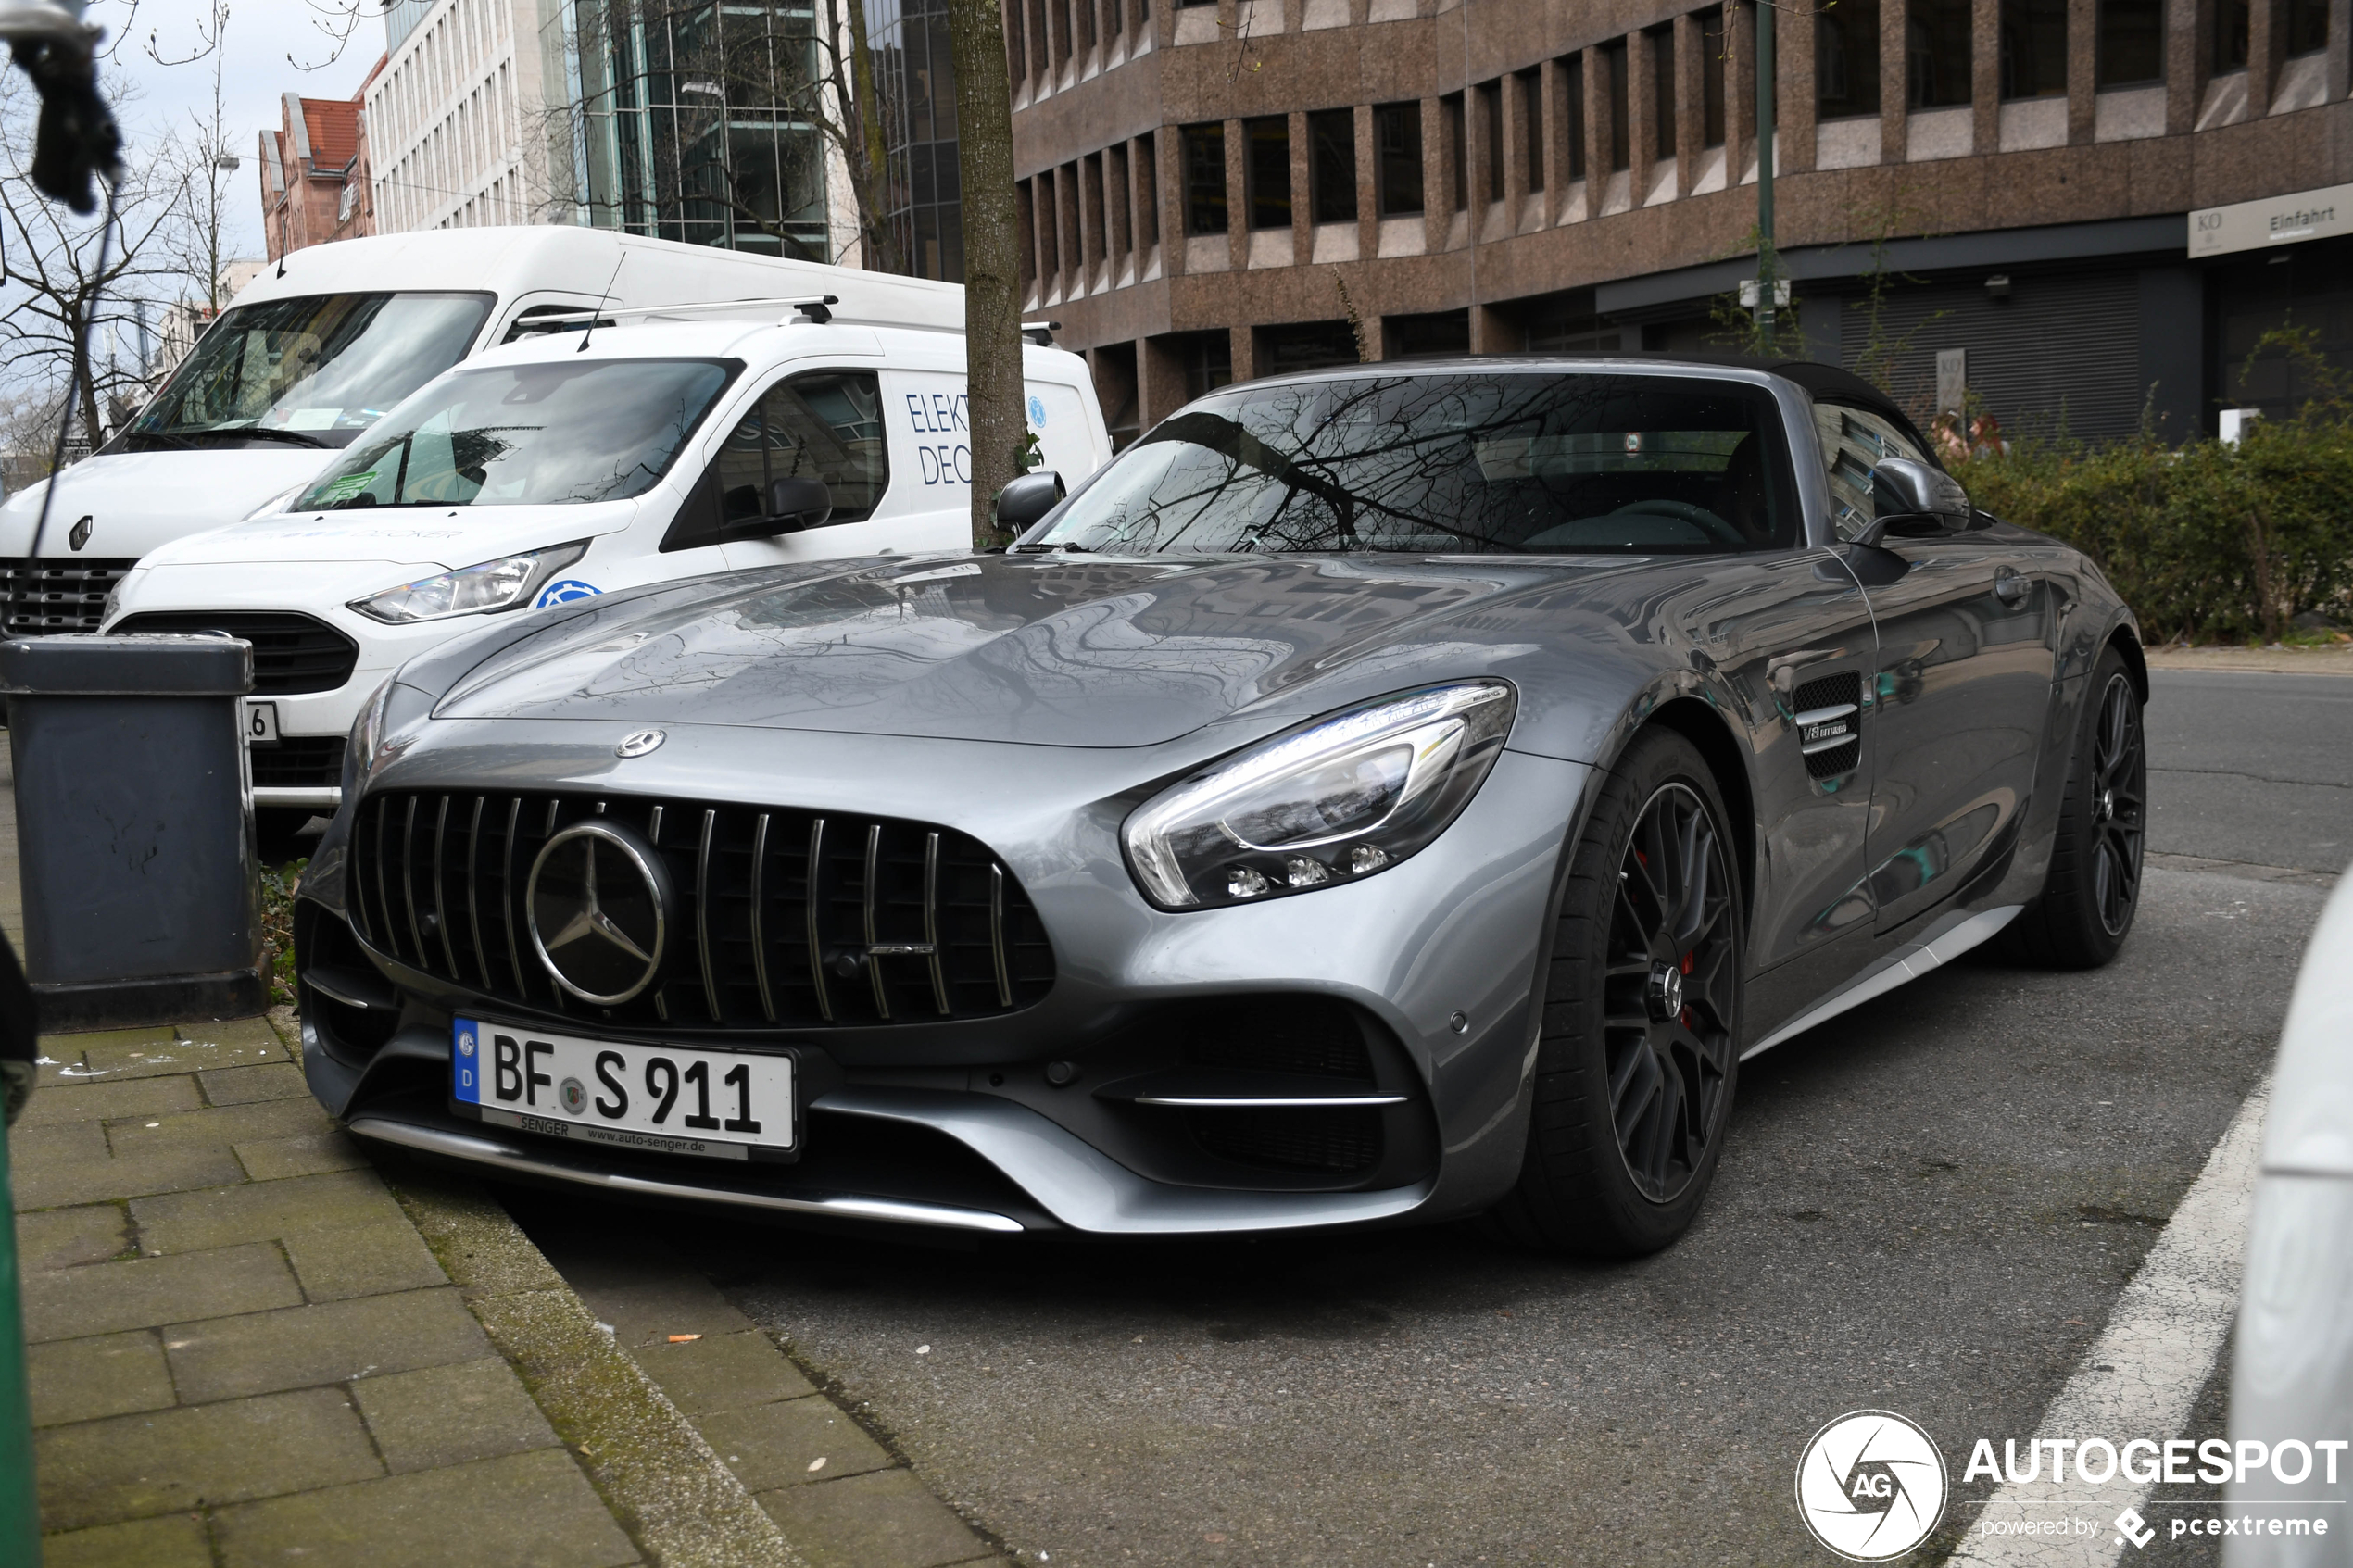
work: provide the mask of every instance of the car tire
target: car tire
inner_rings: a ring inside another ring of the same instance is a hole
[[[1522,1245],[1595,1257],[1626,1257],[1658,1251],[1692,1223],[1719,1162],[1737,1077],[1744,917],[1729,816],[1706,764],[1689,740],[1656,727],[1639,734],[1605,781],[1563,866],[1539,972],[1540,1019],[1528,1144],[1517,1185],[1490,1214],[1490,1231]]]
[[[2139,692],[2122,655],[2112,646],[2103,653],[2086,687],[2049,868],[2042,893],[2003,931],[1999,949],[2011,960],[2057,970],[2102,967],[2115,957],[2128,936],[2137,909],[2147,817],[2145,728]]]

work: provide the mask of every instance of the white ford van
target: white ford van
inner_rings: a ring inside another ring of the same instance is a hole
[[[257,684],[247,715],[255,805],[275,831],[337,804],[345,737],[366,697],[406,659],[496,614],[522,612],[636,584],[809,558],[968,548],[972,476],[962,331],[885,323],[782,302],[728,307],[729,318],[597,326],[591,335],[536,336],[474,357],[409,395],[320,471],[286,508],[157,547],[118,583],[103,614],[107,632],[226,632],[254,644]],[[1025,348],[1028,420],[1047,468],[1073,485],[1112,455],[1087,362],[1066,350]]]
[[[296,251],[245,287],[128,429],[60,476],[37,549],[33,538],[46,484],[31,485],[0,507],[0,624],[13,635],[94,631],[106,591],[138,558],[165,542],[239,520],[313,477],[385,411],[459,360],[531,331],[543,317],[594,308],[849,293],[895,320],[962,321],[961,287],[581,228],[510,227],[440,231],[343,241]]]

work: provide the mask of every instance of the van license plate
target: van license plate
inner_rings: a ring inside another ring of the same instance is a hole
[[[249,746],[272,746],[281,743],[277,709],[274,702],[247,702],[245,706],[245,734]]]
[[[788,1152],[796,1146],[795,1058],[788,1054],[733,1053],[593,1040],[463,1017],[453,1020],[452,1093],[456,1101],[478,1108],[483,1121],[541,1135],[644,1151],[747,1160],[752,1148]]]

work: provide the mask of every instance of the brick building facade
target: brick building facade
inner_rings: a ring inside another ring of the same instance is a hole
[[[267,256],[272,261],[308,245],[375,233],[366,123],[362,105],[368,87],[365,82],[350,100],[312,99],[291,93],[283,95],[282,127],[259,132],[259,177]]]
[[[1646,0],[1008,0],[1019,198],[1030,242],[1026,306],[1093,360],[1106,412],[1124,436],[1219,382],[1347,359],[1437,352],[1703,347],[1721,339],[1719,302],[1755,269],[1754,8]],[[1778,10],[1778,237],[1812,355],[1851,364],[1872,348],[1893,355],[1898,395],[1932,402],[1937,353],[1961,350],[1971,392],[2012,426],[2120,435],[2146,417],[2175,436],[2212,427],[2219,404],[2269,396],[2237,385],[2235,358],[2266,325],[2312,324],[2339,360],[2353,358],[2353,239],[2327,238],[2208,259],[2187,254],[2188,215],[2196,209],[2353,182],[2353,105],[2347,104],[2350,0],[1841,0]],[[1876,312],[1865,309],[1875,266],[1884,281]]]

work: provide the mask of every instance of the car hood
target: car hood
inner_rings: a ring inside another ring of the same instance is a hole
[[[560,624],[526,633],[472,667],[435,708],[437,718],[595,719],[632,724],[714,724],[1101,747],[1153,746],[1287,693],[1347,701],[1351,687],[1382,690],[1495,668],[1533,646],[1526,617],[1485,614],[1501,601],[1538,594],[1555,603],[1562,585],[1637,567],[1625,559],[1252,557],[1126,558],[1060,555],[843,563],[675,584],[567,616]]]
[[[241,520],[263,503],[312,477],[340,452],[296,447],[268,450],[212,450],[99,454],[75,464],[59,474],[42,544],[43,557],[65,557],[75,551],[93,558],[138,558],[169,541]],[[28,486],[0,508],[0,556],[28,555],[41,510],[45,482]],[[72,546],[69,538],[78,521],[88,517],[92,523],[82,546]]]
[[[142,563],[153,572],[171,568],[230,565],[290,566],[355,561],[447,571],[516,553],[612,532],[626,526],[635,514],[638,502],[623,500],[583,505],[460,508],[408,508],[273,514],[176,541],[156,551]]]

